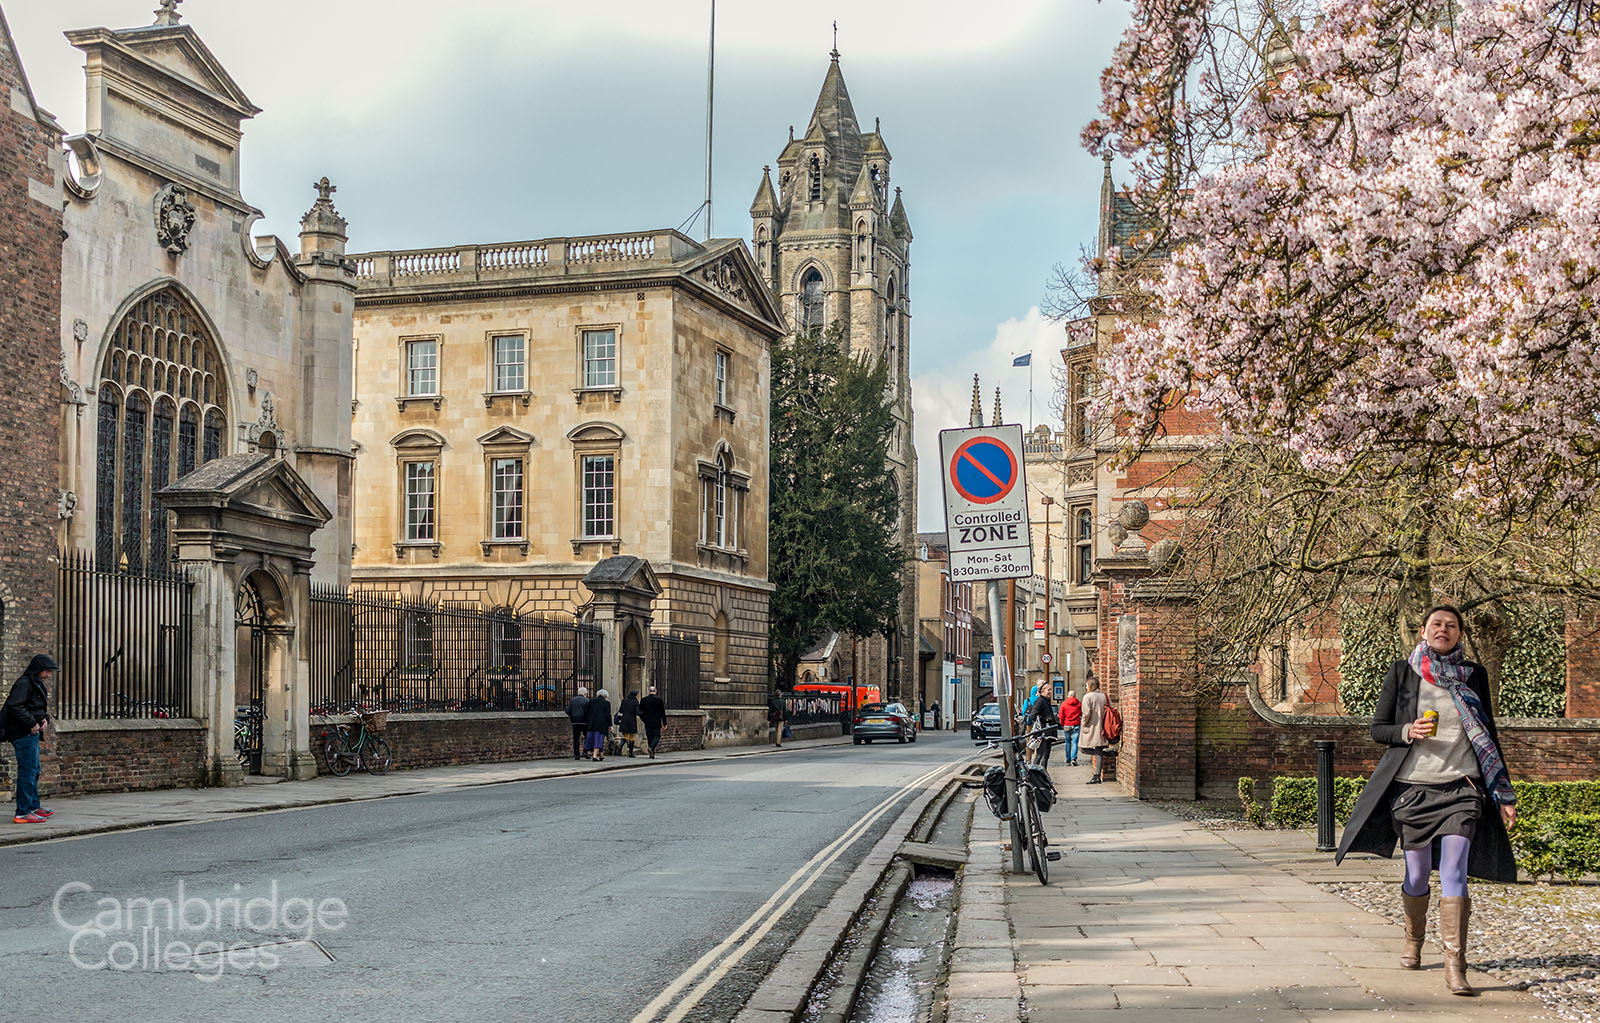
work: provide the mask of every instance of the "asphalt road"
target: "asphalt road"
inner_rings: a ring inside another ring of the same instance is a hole
[[[973,754],[966,736],[945,734],[907,745],[842,746],[676,766],[668,765],[249,816],[230,821],[161,828],[0,848],[0,954],[8,1003],[22,1018],[271,1020],[317,1018],[626,1022],[762,906],[791,876],[905,784],[935,767]],[[735,967],[708,990],[687,1021],[726,1021],[896,814],[891,809],[858,835]],[[334,960],[304,943],[183,958],[222,945],[255,946],[311,936]],[[173,901],[173,924],[163,903],[149,909],[139,899]]]

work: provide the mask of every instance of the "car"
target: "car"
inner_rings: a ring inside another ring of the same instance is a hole
[[[874,739],[893,739],[901,743],[916,742],[919,727],[915,718],[901,702],[863,704],[857,709],[852,728],[853,740],[856,745],[869,743]]]
[[[998,704],[992,702],[983,706],[974,716],[971,722],[971,737],[974,742],[984,742],[1001,737],[1001,710]]]

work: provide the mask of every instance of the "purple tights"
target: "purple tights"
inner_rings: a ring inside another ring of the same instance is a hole
[[[1467,895],[1467,868],[1470,840],[1464,836],[1446,835],[1438,839],[1440,850],[1439,867],[1441,894],[1445,897],[1459,897]],[[1404,850],[1405,874],[1402,890],[1413,897],[1428,894],[1429,878],[1432,868],[1432,849],[1425,847],[1420,849]]]

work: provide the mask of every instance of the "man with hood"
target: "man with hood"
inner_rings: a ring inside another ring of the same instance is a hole
[[[40,768],[40,742],[49,721],[47,684],[53,679],[58,666],[50,656],[41,654],[33,658],[24,674],[14,684],[0,714],[0,738],[13,744],[17,762],[16,801],[15,823],[43,823],[54,813],[40,806],[38,787]]]

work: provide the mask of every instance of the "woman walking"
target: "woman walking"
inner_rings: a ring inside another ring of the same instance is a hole
[[[1105,712],[1108,702],[1104,693],[1100,691],[1098,680],[1091,678],[1087,682],[1087,691],[1080,702],[1081,722],[1081,751],[1091,756],[1094,772],[1086,784],[1101,784],[1106,740],[1103,732]]]
[[[1514,823],[1516,798],[1499,745],[1485,668],[1465,659],[1461,613],[1451,605],[1429,608],[1418,644],[1407,659],[1394,662],[1384,680],[1371,728],[1373,740],[1387,747],[1353,810],[1335,858],[1338,863],[1351,850],[1391,857],[1397,840],[1404,853],[1405,871],[1401,893],[1406,927],[1401,967],[1419,970],[1429,905],[1431,872],[1437,868],[1440,877],[1439,924],[1447,986],[1454,995],[1476,995],[1466,978],[1466,950],[1471,901],[1467,889],[1468,875],[1497,882],[1514,882],[1518,873],[1506,830]]]
[[[604,757],[604,744],[612,723],[612,712],[607,690],[601,688],[589,702],[587,708],[587,728],[586,755],[587,759],[601,761]]]
[[[631,758],[635,756],[638,725],[639,706],[638,691],[633,689],[619,705],[617,716],[617,722],[623,741],[627,747],[627,756]]]

